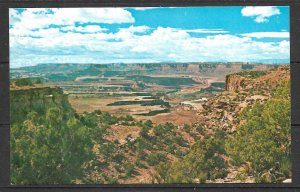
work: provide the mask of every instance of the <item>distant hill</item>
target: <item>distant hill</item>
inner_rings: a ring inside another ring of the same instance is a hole
[[[35,66],[16,68],[11,68],[11,78],[38,77],[42,77],[47,80],[54,81],[65,81],[74,80],[78,77],[83,76],[100,76],[109,77],[116,76],[139,75],[144,75],[155,74],[159,75],[176,74],[188,75],[190,74],[197,75],[201,75],[224,76],[231,73],[235,73],[247,70],[252,70],[256,71],[265,70],[273,68],[278,65],[265,64],[231,63],[141,63],[125,64],[121,63],[113,64],[75,64],[71,63],[63,64],[54,63],[50,64],[40,64]]]

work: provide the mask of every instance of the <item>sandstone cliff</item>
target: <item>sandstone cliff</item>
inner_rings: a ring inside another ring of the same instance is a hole
[[[281,80],[285,79],[285,80],[289,79],[290,75],[289,76],[290,73],[289,66],[279,66],[279,67],[266,71],[249,71],[232,74],[226,76],[225,90],[228,91],[236,91],[245,90],[257,87],[267,86],[267,88],[273,86],[277,84],[279,80]]]
[[[12,78],[19,78],[20,75],[33,76],[39,76],[43,74],[44,78],[52,80],[64,81],[65,80],[73,80],[81,76],[112,76],[125,75],[148,74],[158,74],[162,75],[173,74],[193,74],[201,76],[215,76],[223,78],[225,74],[231,73],[235,73],[247,70],[258,71],[264,70],[268,70],[275,67],[275,65],[254,64],[232,63],[158,63],[136,63],[126,64],[122,63],[106,64],[57,64],[54,63],[50,64],[40,64],[35,66],[18,68],[19,69],[11,69],[10,73]]]
[[[246,107],[253,104],[255,102],[259,102],[263,103],[268,100],[272,96],[272,92],[281,81],[290,79],[290,70],[289,66],[281,66],[274,69],[258,73],[253,72],[249,73],[240,73],[229,75],[226,78],[225,91],[221,93],[218,93],[212,97],[206,102],[203,105],[202,103],[203,109],[198,112],[207,119],[202,125],[208,130],[213,131],[217,129],[221,129],[225,130],[229,132],[234,132],[240,123],[238,116],[239,113]]]
[[[66,94],[64,94],[62,89],[57,87],[25,87],[27,88],[10,89],[10,108],[11,118],[11,122],[22,122],[29,112],[34,111],[40,114],[45,114],[47,109],[53,107],[57,107],[61,109],[65,114],[70,113],[74,113],[74,112],[69,103]]]
[[[248,79],[244,77],[238,76],[240,75],[236,75],[232,74],[234,75],[227,75],[226,77],[225,86],[225,90],[227,91],[231,91],[242,90],[245,86],[248,82],[249,84],[249,79]]]

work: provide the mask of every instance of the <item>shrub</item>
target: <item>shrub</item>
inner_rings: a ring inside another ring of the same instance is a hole
[[[231,158],[233,163],[237,165],[242,165],[250,161],[252,172],[247,173],[255,176],[257,182],[277,182],[291,177],[291,172],[287,170],[290,169],[291,149],[291,136],[290,117],[290,101],[289,82],[283,82],[272,92],[274,93],[273,97],[264,104],[261,104],[257,102],[254,105],[244,109],[241,114],[241,119],[245,121],[245,123],[239,127],[233,137],[226,142],[226,151]]]
[[[28,78],[20,78],[22,79],[18,79],[15,81],[15,85],[18,86],[32,86],[33,85],[32,81]]]
[[[127,163],[125,163],[124,166],[125,171],[126,175],[126,176],[131,177],[134,173],[135,169],[133,164]]]
[[[146,159],[147,163],[151,166],[157,165],[159,162],[163,162],[166,161],[167,158],[166,157],[164,154],[159,153],[157,154],[152,154],[148,155]]]

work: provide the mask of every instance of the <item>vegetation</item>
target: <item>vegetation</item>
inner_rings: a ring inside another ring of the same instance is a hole
[[[254,79],[267,74],[267,71],[244,71],[242,72],[236,73],[236,75],[237,75],[245,77],[252,78]]]
[[[75,80],[75,77],[77,76],[65,74],[49,74],[48,76],[47,74],[47,79],[51,81],[66,81]]]
[[[213,82],[212,81],[211,86],[215,88],[219,88],[224,90],[225,84],[224,82]]]
[[[18,86],[32,86],[33,84],[30,79],[26,78],[22,78],[24,79],[18,79],[15,81],[15,85]]]
[[[224,145],[225,141],[225,137],[223,132],[219,132],[212,138],[206,138],[195,143],[191,148],[190,152],[180,160],[172,163],[162,163],[157,166],[156,169],[157,174],[153,176],[153,182],[162,183],[189,183],[200,182],[202,183],[209,179],[223,178],[227,173],[226,168],[227,166],[225,161],[222,156],[225,152]]]
[[[124,157],[116,152],[114,142],[106,142],[104,136],[110,125],[120,121],[133,121],[132,117],[128,116],[117,118],[112,116],[108,113],[97,111],[81,115],[75,114],[67,100],[59,89],[53,89],[45,88],[36,90],[26,90],[26,95],[37,99],[37,95],[45,95],[52,94],[52,98],[61,103],[51,102],[41,102],[28,100],[20,105],[18,105],[18,99],[24,97],[21,91],[14,91],[11,95],[11,111],[12,115],[11,140],[11,180],[13,184],[63,184],[74,183],[77,178],[87,183],[90,182],[88,176],[90,172],[91,163],[96,157],[93,148],[99,143],[107,143],[107,145],[103,145],[100,152],[108,158],[111,158],[118,162],[123,161]],[[103,177],[106,182],[113,181],[108,177]]]
[[[90,136],[92,135],[92,130],[84,125],[77,119],[74,117],[70,116],[68,121],[62,120],[62,111],[58,108],[49,108],[45,114],[39,114],[33,111],[27,114],[27,119],[22,123],[18,124],[14,124],[11,130],[11,167],[11,178],[13,184],[60,184],[69,183],[71,181],[84,175],[85,168],[85,164],[93,155],[91,151],[92,145],[92,140]]]
[[[242,64],[242,69],[246,70],[250,70],[254,68],[254,65],[250,64]]]
[[[128,76],[128,79],[136,80],[137,81],[141,81],[145,83],[157,84],[159,85],[168,86],[177,87],[181,85],[188,85],[193,84],[197,84],[199,83],[195,81],[191,78],[177,77],[154,77],[148,76],[134,75],[132,76]]]
[[[138,115],[145,116],[154,116],[158,114],[165,113],[169,113],[170,111],[170,109],[163,109],[161,110],[157,110],[151,111],[147,113],[138,114]]]
[[[223,92],[224,90],[224,86],[223,88],[211,86],[200,90],[199,93],[210,93],[219,92]]]
[[[225,83],[221,82],[213,82],[215,83],[210,83],[212,84],[208,87],[204,88],[199,91],[193,93],[189,93],[184,95],[184,98],[194,98],[194,99],[198,97],[199,97],[199,94],[201,97],[201,94],[208,93],[210,94],[211,93],[221,92],[224,91]]]
[[[159,105],[167,107],[170,107],[170,104],[169,103],[159,99],[154,99],[156,100],[149,100],[133,101],[117,101],[113,103],[108,104],[108,106],[112,106],[125,105],[133,105],[140,104],[142,106],[150,106]]]
[[[152,179],[154,183],[181,183],[204,182],[211,179],[224,178],[227,174],[227,169],[231,164],[241,167],[236,179],[243,179],[250,175],[254,177],[256,182],[280,182],[287,178],[291,178],[291,156],[290,103],[290,86],[289,81],[282,81],[273,92],[272,98],[265,103],[261,103],[257,102],[252,106],[245,108],[241,113],[239,118],[245,122],[237,129],[239,130],[227,139],[223,131],[216,131],[213,138],[207,136],[194,144],[188,154],[178,161],[173,162],[159,163],[156,167],[156,174],[154,174]],[[204,134],[202,127],[198,126],[196,129],[199,133]],[[229,157],[230,161],[225,161],[224,156]],[[189,126],[184,126],[184,129],[188,130]]]
[[[171,123],[156,124],[149,120],[145,121],[138,121],[129,115],[119,117],[100,110],[78,114],[71,107],[66,96],[60,88],[17,89],[11,92],[11,180],[13,184],[60,184],[81,183],[106,184],[131,182],[144,174],[152,174],[152,183],[204,183],[209,180],[224,179],[231,170],[238,170],[235,180],[239,179],[243,181],[249,177],[254,178],[256,182],[280,182],[291,176],[290,86],[289,81],[283,81],[274,90],[271,86],[264,89],[260,87],[234,93],[234,97],[231,101],[238,103],[255,94],[267,96],[271,95],[269,99],[256,101],[251,100],[241,113],[233,113],[232,118],[240,123],[236,128],[236,132],[226,132],[226,125],[225,113],[231,115],[231,107],[226,105],[228,97],[222,94],[222,104],[217,112],[220,118],[214,119],[214,125],[204,122],[193,124],[175,125]],[[108,105],[124,105],[139,104],[143,106],[158,105],[164,108],[139,115],[150,116],[161,113],[170,112],[170,103],[159,98],[168,98],[180,91],[178,86],[193,83],[191,78],[169,78],[145,76],[141,74],[127,77],[138,83],[138,87],[143,88],[148,87],[147,83],[153,83],[166,86],[174,86],[174,89],[161,90],[154,93],[138,92],[132,94],[153,100],[118,101]],[[80,74],[88,74],[112,76],[121,75],[125,71],[117,71],[121,64],[114,71],[102,72],[110,65],[92,65],[82,66],[72,71],[72,75],[64,74],[51,74],[45,78],[52,81],[59,81],[72,80]],[[223,91],[224,83],[213,83],[210,88],[182,95],[182,97],[197,98],[202,93],[210,94],[212,92]],[[14,86],[29,86],[42,82],[32,79],[25,78],[14,81]],[[256,79],[267,72],[251,71],[238,74]],[[214,113],[214,105],[206,105],[203,110],[206,114]],[[212,70],[216,65],[199,66],[200,72]],[[65,70],[72,67],[58,66]],[[152,69],[150,64],[144,67]],[[244,65],[244,69],[253,67]],[[43,65],[39,66],[43,70]]]
[[[20,79],[12,80],[12,83],[16,84],[15,85],[20,87],[25,86],[32,86],[34,84],[40,84],[42,83],[42,79],[40,78],[18,78]]]
[[[66,97],[63,93],[61,89],[57,88],[53,89],[49,88],[44,88],[40,89],[30,89],[26,90],[26,95],[23,90],[10,91],[10,120],[12,124],[19,124],[25,121],[28,113],[32,112],[36,112],[41,115],[46,113],[49,108],[58,107],[62,112],[62,118],[65,120],[74,115],[74,111],[71,107]],[[43,98],[47,98],[50,102],[44,102]],[[53,100],[57,100],[61,102],[51,102]]]
[[[11,147],[11,175],[13,184],[56,184],[83,183],[116,183],[122,178],[130,178],[136,175],[136,166],[144,168],[148,166],[155,166],[162,162],[168,161],[167,154],[161,149],[167,149],[174,155],[181,157],[186,153],[182,152],[189,148],[188,143],[184,140],[180,134],[174,132],[175,126],[170,123],[159,125],[154,125],[151,121],[139,122],[135,121],[131,116],[115,117],[106,112],[98,110],[91,113],[76,114],[68,103],[66,99],[59,90],[51,89],[53,99],[62,103],[50,102],[45,102],[33,104],[36,101],[29,101],[22,106],[27,110],[22,110],[18,113],[17,97],[21,96],[19,91],[13,92],[11,100],[11,110],[13,114],[11,138],[12,138]],[[111,130],[111,126],[116,124],[130,126],[139,126],[141,129],[140,136],[134,139],[129,134],[126,140],[126,143],[122,145],[116,140],[108,140],[106,137]],[[27,94],[49,94],[50,89],[45,88],[38,93],[31,90],[27,90]],[[133,164],[128,158],[130,156],[136,156],[137,158]],[[145,154],[146,149],[151,153]],[[190,128],[186,128],[191,132]]]
[[[207,72],[207,71],[215,69],[217,66],[217,64],[216,63],[213,63],[209,64],[199,65],[199,72]]]
[[[289,81],[283,81],[274,92],[273,98],[268,101],[264,104],[256,103],[251,107],[247,107],[241,114],[241,119],[246,121],[246,123],[240,126],[236,134],[234,134],[232,138],[227,141],[226,146],[227,153],[232,158],[232,163],[239,166],[243,165],[247,167],[244,171],[246,173],[254,176],[257,182],[276,182],[281,181],[286,178],[291,177],[291,146],[290,109],[290,90]]]

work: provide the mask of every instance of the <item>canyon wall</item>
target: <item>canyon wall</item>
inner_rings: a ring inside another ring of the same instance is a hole
[[[10,106],[11,122],[22,122],[26,117],[29,112],[34,111],[40,114],[45,114],[47,110],[52,107],[56,107],[61,109],[64,114],[70,113],[74,113],[74,112],[70,105],[66,94],[64,94],[62,89],[57,87],[52,88],[50,87],[30,87],[32,88],[20,89],[10,89]]]
[[[270,88],[276,86],[280,80],[286,80],[290,79],[290,67],[287,65],[283,65],[272,69],[264,71],[251,71],[235,73],[235,74],[226,75],[225,88],[226,91],[238,91],[248,89],[254,87],[260,87],[265,86],[265,88]]]
[[[232,74],[234,75],[227,75],[226,77],[225,86],[225,90],[228,91],[234,91],[241,90],[248,84],[250,80],[244,77],[238,75]]]

